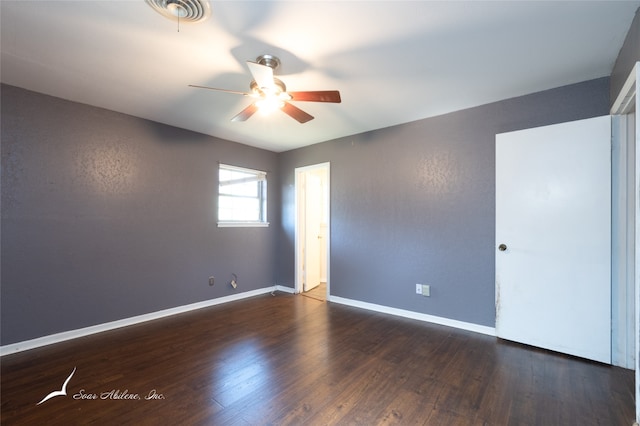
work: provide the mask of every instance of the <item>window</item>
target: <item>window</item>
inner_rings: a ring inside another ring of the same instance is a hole
[[[266,172],[221,164],[219,168],[218,220],[218,226],[268,226],[266,219]]]

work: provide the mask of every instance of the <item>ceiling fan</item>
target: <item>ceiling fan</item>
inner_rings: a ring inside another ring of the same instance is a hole
[[[327,91],[309,91],[287,92],[284,82],[274,76],[273,71],[279,67],[280,61],[277,57],[265,54],[258,57],[255,62],[246,61],[253,78],[250,84],[250,93],[196,85],[188,85],[192,87],[243,95],[256,99],[253,103],[231,119],[231,121],[245,121],[259,110],[271,110],[280,109],[288,115],[301,123],[305,123],[313,119],[314,117],[293,105],[288,101],[304,101],[317,102],[340,103],[341,99],[339,91],[335,90]]]

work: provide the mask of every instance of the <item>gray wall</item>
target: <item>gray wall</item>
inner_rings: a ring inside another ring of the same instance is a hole
[[[489,326],[495,326],[494,286],[495,280],[495,134],[503,132],[609,114],[609,78],[603,78],[389,128],[336,140],[282,153],[279,158],[282,192],[282,225],[279,250],[278,284],[294,287],[294,168],[324,162],[331,162],[331,268],[330,283],[332,295]],[[424,298],[415,294],[415,283],[431,284],[431,298]]]
[[[124,115],[2,85],[2,134],[1,323],[3,345],[277,284],[294,287],[294,167],[331,161],[331,286],[333,295],[484,325],[494,326],[494,139],[496,133],[607,114],[609,103],[609,78],[604,78],[277,154]],[[218,161],[265,170],[269,173],[269,228],[217,228],[215,210]],[[431,299],[414,295],[415,282],[432,284]],[[225,283],[233,272],[239,274],[240,288],[235,291]],[[207,276],[215,275],[218,283],[212,288],[207,285]]]
[[[144,120],[2,85],[2,218],[1,345],[7,344],[268,286],[275,284],[276,228],[217,228],[216,223],[217,166],[220,162],[275,172],[277,165],[277,154]],[[279,223],[278,174],[269,173],[269,217],[272,222]],[[233,272],[239,276],[239,288],[235,290],[225,284]],[[209,274],[218,280],[213,288],[208,285]]]
[[[611,105],[615,101],[617,96],[637,61],[640,61],[640,9],[638,9],[625,39],[623,46],[620,51],[614,66],[611,76],[611,87],[610,96]]]

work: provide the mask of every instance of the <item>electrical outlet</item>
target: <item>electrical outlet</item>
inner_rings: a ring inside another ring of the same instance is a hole
[[[426,297],[430,297],[430,285],[424,285],[424,284],[422,285],[421,294]]]
[[[215,280],[216,279],[212,276],[209,277],[209,281],[208,281],[210,286],[214,286]]]
[[[416,294],[422,294],[423,290],[423,285],[421,284],[416,284]]]
[[[232,278],[230,282],[231,285],[234,289],[237,288],[237,275],[234,273],[232,273]]]

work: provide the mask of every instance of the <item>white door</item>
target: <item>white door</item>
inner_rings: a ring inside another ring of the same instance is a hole
[[[304,268],[305,273],[304,284],[304,291],[310,290],[318,286],[321,280],[321,247],[322,239],[320,227],[323,207],[322,178],[316,174],[309,172],[305,176],[306,180],[305,185],[305,245]]]
[[[609,116],[595,118],[496,135],[496,332],[498,337],[606,363],[611,363],[611,123]]]

